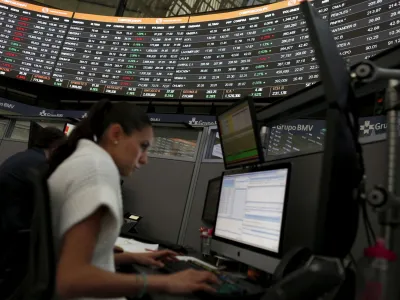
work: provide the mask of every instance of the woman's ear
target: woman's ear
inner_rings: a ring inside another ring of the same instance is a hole
[[[107,139],[113,143],[118,142],[119,142],[124,135],[124,133],[123,129],[120,124],[111,124],[107,130],[106,131]]]

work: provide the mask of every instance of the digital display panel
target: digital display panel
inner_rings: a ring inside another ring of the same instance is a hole
[[[245,100],[245,101],[237,103],[225,112],[219,115],[217,118],[219,133],[221,140],[222,151],[225,165],[226,170],[227,169],[254,164],[261,163],[263,159],[263,155],[259,146],[259,142],[254,124],[254,104]]]
[[[53,77],[57,78],[57,85],[80,90],[122,95],[163,98],[175,98],[180,96],[175,91],[171,91],[171,85],[185,32],[187,17],[179,18],[139,19],[119,17],[110,17],[75,13],[74,18],[67,34]]]
[[[53,9],[15,1],[0,0],[0,75],[3,75],[33,82],[53,84],[53,79],[52,74],[57,61],[58,56],[69,27],[73,13],[71,12]]]
[[[226,12],[186,17],[158,18],[140,18],[112,17],[68,12],[10,0],[0,0],[0,75],[77,90],[138,97],[191,100],[236,100],[248,95],[257,98],[282,97],[311,85],[319,80],[319,70],[309,38],[308,30],[297,0],[287,0],[272,4]],[[314,4],[321,16],[329,22],[340,53],[351,65],[400,43],[400,0],[369,0],[365,1],[345,0],[315,0]]]

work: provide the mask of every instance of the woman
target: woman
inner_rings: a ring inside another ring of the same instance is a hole
[[[120,253],[114,255],[113,248],[122,224],[123,216],[120,182],[120,175],[127,176],[148,162],[147,151],[153,139],[153,131],[147,115],[134,106],[125,102],[114,103],[104,100],[94,105],[86,118],[73,131],[66,142],[55,151],[50,161],[51,174],[48,181],[52,205],[52,211],[55,245],[58,256],[57,277],[57,293],[63,298],[97,298],[120,299],[125,296],[141,296],[147,292],[155,292],[179,294],[203,290],[212,291],[208,283],[216,283],[216,278],[208,272],[187,271],[171,275],[155,275],[147,277],[136,275],[115,273],[115,263],[136,263],[162,266],[161,259],[170,257],[173,253],[169,251],[144,253],[146,254]]]

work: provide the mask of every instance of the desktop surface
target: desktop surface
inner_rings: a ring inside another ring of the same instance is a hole
[[[190,299],[208,300],[215,299],[230,299],[253,300],[260,299],[267,289],[263,286],[253,283],[228,272],[220,272],[217,276],[220,280],[220,284],[213,287],[218,291],[214,294],[203,292],[199,292],[191,294],[183,295],[150,294],[146,295],[146,299],[158,300],[164,299],[162,300],[171,299],[169,300]],[[189,269],[189,268],[201,271],[205,270],[210,271],[210,269],[201,267],[201,265],[184,261],[179,261],[177,262],[166,262],[164,268],[160,269],[156,269],[143,266],[135,265],[129,269],[125,269],[125,273],[134,273],[139,274],[143,273],[149,275],[164,275],[171,274]]]

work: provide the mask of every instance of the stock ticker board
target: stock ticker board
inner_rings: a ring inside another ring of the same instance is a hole
[[[290,0],[262,6],[227,12],[187,17],[159,18],[138,18],[112,17],[68,12],[10,0],[0,0],[0,74],[18,79],[78,90],[128,96],[190,100],[202,99],[211,100],[236,100],[248,94],[256,98],[283,97],[319,81],[319,72],[304,18],[301,13],[297,0]],[[400,1],[386,0],[357,1],[353,0],[315,0],[314,4],[321,16],[329,22],[340,53],[350,64],[366,59],[400,42]]]

